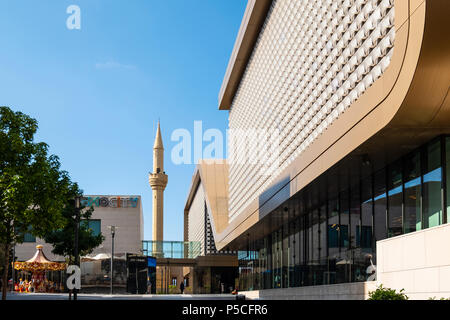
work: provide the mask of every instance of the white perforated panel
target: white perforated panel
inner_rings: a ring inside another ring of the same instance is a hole
[[[258,197],[288,165],[304,151],[308,146],[379,78],[390,64],[395,34],[393,0],[274,0],[232,104],[229,116],[229,124],[231,131],[256,129],[270,132],[276,127],[279,143],[275,151],[259,141],[241,139],[228,150],[230,162],[229,216],[231,221],[252,201]],[[263,163],[253,163],[249,160],[249,147],[256,154],[271,152],[276,156]],[[261,173],[263,167],[273,168],[268,172]]]
[[[201,250],[203,256],[205,253],[205,213],[205,196],[202,184],[200,184],[195,195],[188,213],[188,241],[193,241],[201,243]]]

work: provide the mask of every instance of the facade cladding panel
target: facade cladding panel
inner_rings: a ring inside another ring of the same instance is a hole
[[[205,255],[206,250],[205,241],[205,214],[206,216],[205,207],[205,197],[204,190],[201,184],[199,184],[190,208],[188,215],[188,241],[201,242],[201,255]]]
[[[230,132],[229,147],[230,172],[229,179],[229,214],[230,222],[269,187],[285,168],[307,149],[311,143],[339,117],[381,76],[390,64],[395,36],[393,0],[309,0],[305,1],[287,0],[274,0],[271,6],[230,108],[229,117]],[[258,132],[269,133],[270,138],[258,139]],[[272,138],[271,144],[277,148],[268,150],[267,145]],[[248,136],[242,139],[243,131]]]

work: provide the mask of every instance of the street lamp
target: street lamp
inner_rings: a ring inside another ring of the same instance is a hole
[[[78,266],[79,267],[80,266],[79,261],[78,247],[79,237],[79,230],[80,214],[79,210],[80,206],[80,197],[75,197],[74,202],[74,215],[73,217],[75,221],[75,225],[74,244],[74,264]],[[77,300],[77,290],[75,287],[73,290],[73,300]],[[71,296],[72,290],[69,290],[69,300],[71,300]]]
[[[79,230],[80,214],[79,210],[80,206],[80,197],[75,197],[75,219],[76,223],[75,230],[75,241],[74,245],[75,261],[75,265],[80,266],[79,259],[78,247],[79,243]],[[74,300],[77,300],[77,290],[75,287],[74,292]]]
[[[114,269],[113,271],[114,263],[113,261],[114,257],[114,241],[116,229],[116,226],[110,226],[107,228],[110,228],[111,232],[112,243],[111,252],[111,266],[110,264],[111,269],[110,288],[110,293],[112,296],[113,292],[113,283]]]

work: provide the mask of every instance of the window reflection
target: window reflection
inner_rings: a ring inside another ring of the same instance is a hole
[[[376,265],[376,241],[406,233],[412,232],[444,223],[443,200],[450,206],[450,188],[444,189],[443,178],[450,179],[450,137],[432,142],[378,171],[373,172],[370,166],[366,165],[345,178],[344,173],[340,172],[340,182],[322,180],[320,189],[315,186],[305,188],[302,193],[289,200],[289,204],[283,204],[277,213],[281,223],[279,229],[260,239],[255,239],[249,246],[254,254],[251,261],[242,261],[247,258],[240,257],[240,289],[264,289],[329,284],[373,280],[373,265]],[[445,141],[445,148],[441,148],[441,141]],[[445,159],[444,167],[441,159]]]
[[[421,221],[421,181],[421,176],[420,171],[421,165],[420,156],[420,152],[416,152],[406,158],[404,164],[405,183],[404,187],[405,197],[404,195],[405,202],[403,227],[404,233],[413,232],[422,228]]]
[[[389,208],[388,213],[388,237],[396,236],[402,234],[402,205],[403,201],[402,170],[401,163],[397,163],[389,167],[388,196],[388,204]]]
[[[442,174],[441,165],[440,140],[437,141],[428,146],[425,155],[425,165],[426,163],[425,173],[423,177],[423,189],[424,194],[423,201],[423,218],[424,228],[434,227],[440,224],[442,220],[441,185],[441,178]]]
[[[386,203],[387,205],[386,196],[386,175],[385,170],[381,170],[375,174],[374,187],[374,220],[375,224],[374,228],[375,232],[375,242],[386,238]]]

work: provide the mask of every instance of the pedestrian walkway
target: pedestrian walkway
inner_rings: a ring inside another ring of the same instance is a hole
[[[78,294],[78,299],[81,300],[235,300],[236,296],[229,294],[183,294],[161,295],[152,295],[148,294],[144,295],[118,295],[96,294]],[[33,293],[29,294],[19,293],[8,293],[7,300],[68,300],[68,294]]]

